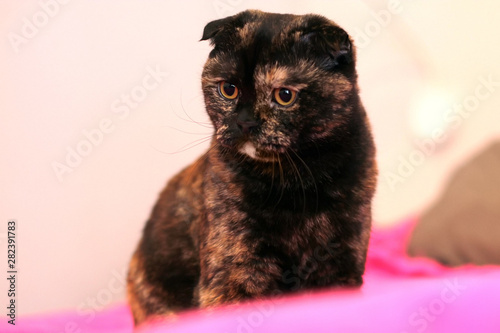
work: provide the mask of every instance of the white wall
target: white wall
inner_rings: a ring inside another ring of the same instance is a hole
[[[3,1],[0,5],[0,149],[2,160],[0,164],[0,258],[6,258],[6,222],[14,217],[18,222],[19,315],[65,308],[71,311],[92,311],[124,297],[124,271],[150,210],[167,179],[205,150],[210,130],[202,123],[207,122],[201,98],[199,78],[209,47],[206,42],[199,42],[204,25],[210,21],[249,8],[278,12],[319,13],[337,21],[358,40],[358,66],[363,100],[371,117],[379,153],[380,179],[374,213],[378,224],[389,224],[420,211],[432,202],[455,166],[499,134],[499,85],[487,96],[480,78],[500,81],[500,50],[498,40],[500,4],[494,1],[403,1],[390,13],[387,1],[311,1],[307,2],[230,0],[200,1],[146,1],[134,0],[101,2],[74,0],[54,7],[55,0],[37,1]],[[456,104],[467,103],[473,111],[463,116],[448,140],[422,159],[414,140],[423,140],[426,131],[450,127],[441,114]],[[79,147],[89,153],[80,160],[72,160],[71,172],[58,176],[53,167],[54,161],[65,165],[68,151]],[[121,98],[132,93],[145,92],[144,99],[128,110]],[[424,96],[445,101],[420,108]],[[84,132],[93,133],[96,144],[86,147]],[[423,163],[404,171],[402,159]],[[148,79],[149,71],[158,71],[158,82]],[[95,130],[100,127],[108,132],[99,137]],[[387,180],[390,175],[400,177],[395,184]],[[0,284],[0,293],[7,289],[5,281]],[[149,90],[141,88],[145,79]],[[474,97],[478,90],[482,100]],[[35,21],[39,27],[28,27]]]

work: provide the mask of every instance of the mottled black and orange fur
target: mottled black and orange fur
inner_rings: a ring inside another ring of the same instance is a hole
[[[202,40],[210,40],[214,47],[204,67],[202,84],[206,107],[214,127],[213,141],[208,152],[172,179],[162,193],[144,230],[142,239],[131,261],[128,279],[128,295],[135,321],[139,323],[152,316],[170,314],[193,307],[208,307],[292,291],[333,286],[361,286],[371,223],[371,202],[376,183],[375,150],[366,114],[358,94],[354,48],[348,34],[334,23],[318,15],[297,16],[245,11],[234,16],[211,22],[205,28]],[[299,91],[297,101],[289,107],[282,107],[273,101],[271,92],[281,86]],[[216,86],[220,81],[232,82],[241,92],[236,100],[223,99]],[[245,151],[246,144],[254,148],[253,154]],[[253,124],[250,128],[242,129],[241,123]]]

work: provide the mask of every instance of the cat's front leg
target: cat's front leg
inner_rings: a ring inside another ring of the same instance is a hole
[[[207,307],[238,302],[248,298],[258,298],[272,295],[278,291],[277,281],[281,280],[281,270],[277,263],[275,258],[262,258],[256,252],[259,247],[259,240],[252,240],[247,238],[248,233],[242,230],[233,230],[228,226],[220,223],[211,229],[207,235],[206,241],[200,249],[201,267],[201,273],[199,283],[199,301],[200,307]]]
[[[247,262],[243,264],[231,264],[224,267],[209,267],[207,274],[201,275],[199,290],[199,297],[200,307],[207,307],[240,302],[250,298],[254,299],[272,295],[278,291],[274,276],[268,270],[270,265],[263,263],[257,263]]]

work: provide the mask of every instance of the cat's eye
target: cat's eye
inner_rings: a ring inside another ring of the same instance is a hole
[[[282,106],[288,106],[292,105],[295,101],[297,96],[297,92],[294,90],[287,88],[276,88],[278,89],[274,89],[273,96],[275,102]]]
[[[233,100],[237,98],[239,93],[238,89],[235,85],[230,83],[226,81],[220,81],[218,85],[218,90],[220,95],[224,98],[229,100]]]

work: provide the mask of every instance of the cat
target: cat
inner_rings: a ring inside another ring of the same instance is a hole
[[[278,14],[250,10],[206,24],[201,41],[209,40],[213,47],[202,71],[202,88],[206,109],[214,128],[210,149],[193,164],[171,179],[161,194],[143,231],[142,238],[131,260],[127,282],[128,297],[135,323],[139,324],[151,317],[173,314],[185,309],[196,307],[204,308],[290,292],[336,286],[356,287],[361,285],[371,225],[371,203],[376,185],[377,171],[374,145],[368,119],[358,94],[354,46],[348,34],[335,23],[319,15]]]

